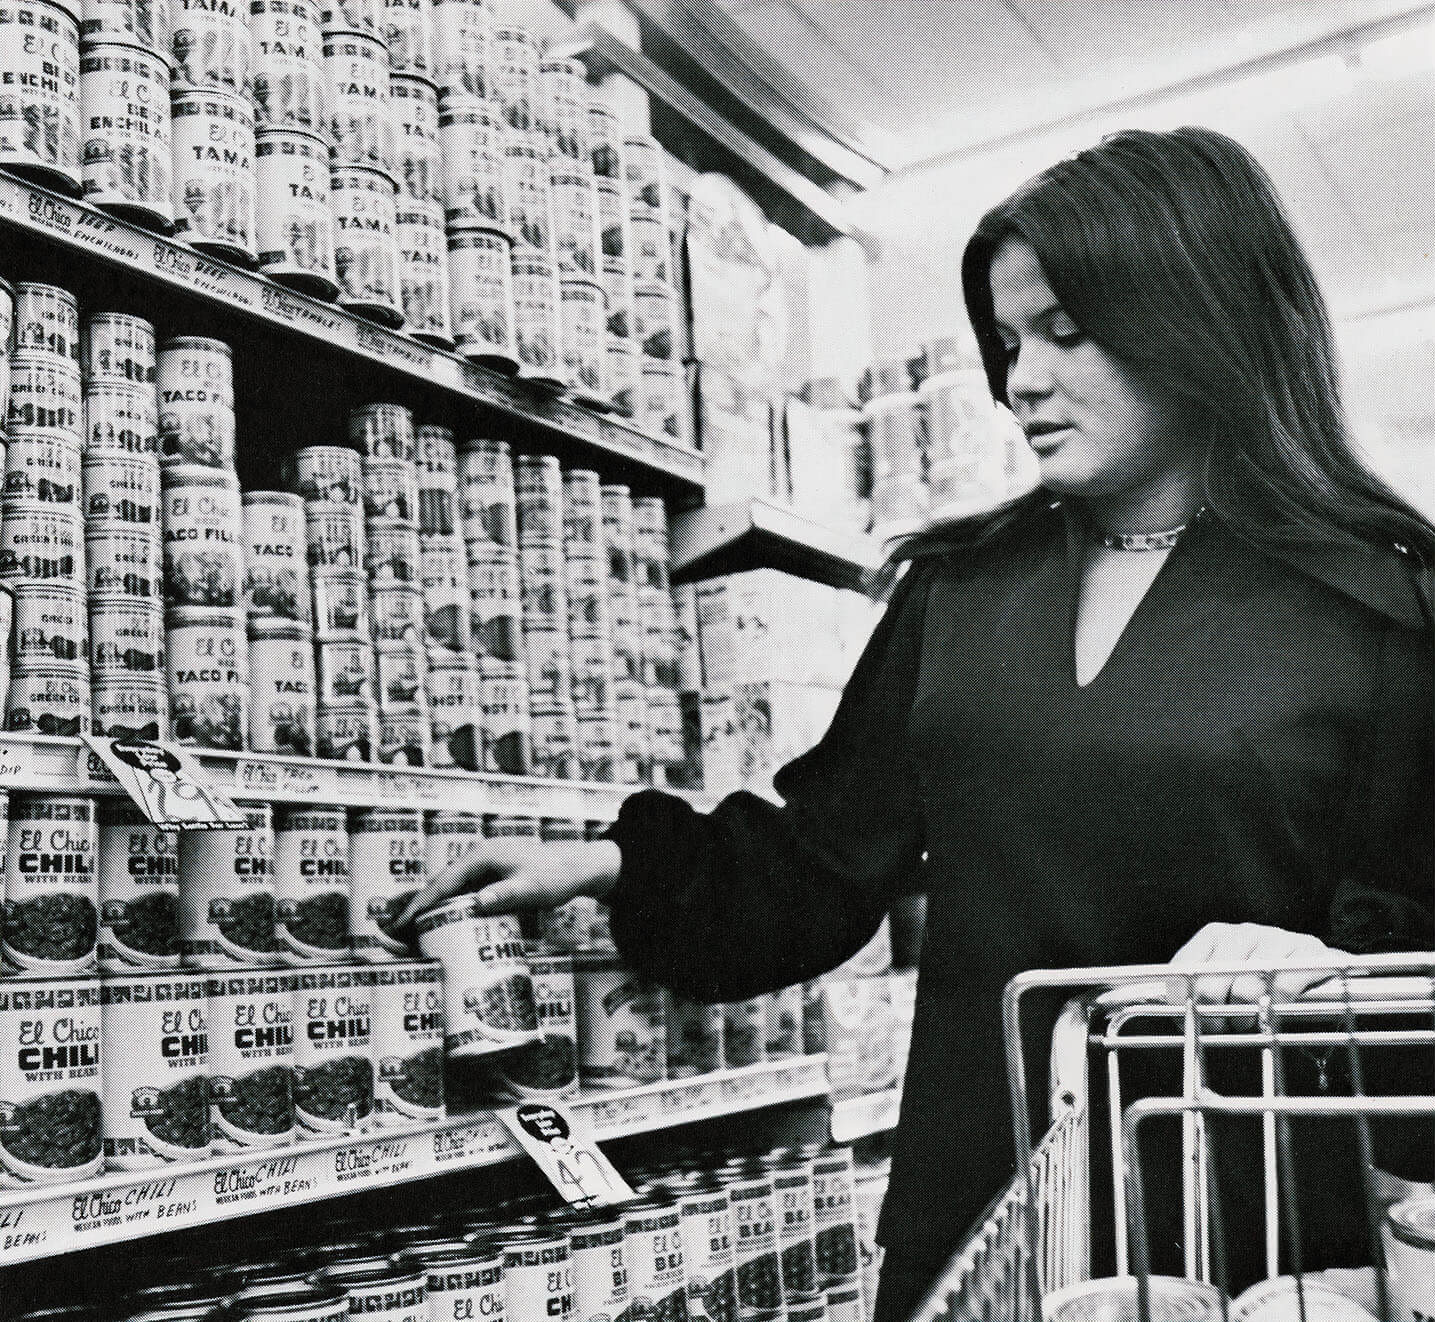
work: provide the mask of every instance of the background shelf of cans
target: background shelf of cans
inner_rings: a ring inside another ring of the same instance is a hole
[[[492,1114],[483,1113],[405,1132],[388,1132],[309,1143],[291,1149],[217,1159],[157,1172],[116,1174],[50,1191],[0,1194],[0,1261],[10,1265],[262,1212],[490,1165],[516,1158],[522,1151]],[[757,1065],[684,1081],[673,1081],[608,1097],[585,1095],[571,1103],[579,1117],[587,1119],[597,1139],[607,1140],[826,1095],[825,1058],[815,1056]]]
[[[900,1088],[890,1088],[882,1091],[836,1101],[832,1104],[830,1125],[832,1138],[835,1143],[848,1144],[895,1129],[900,1112],[902,1094]]]

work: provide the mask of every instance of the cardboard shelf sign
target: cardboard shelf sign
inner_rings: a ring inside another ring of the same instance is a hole
[[[144,814],[156,826],[166,831],[213,830],[244,830],[247,824],[245,815],[217,788],[187,750],[174,745],[142,740],[108,738],[87,733],[82,737]]]
[[[581,1132],[572,1112],[559,1103],[531,1102],[499,1110],[495,1112],[564,1200],[574,1207],[585,1208],[614,1205],[635,1198],[634,1192],[590,1137]]]

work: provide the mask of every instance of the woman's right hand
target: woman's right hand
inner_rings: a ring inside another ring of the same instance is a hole
[[[485,841],[445,868],[411,899],[394,926],[405,928],[419,915],[458,894],[475,891],[485,914],[557,907],[582,894],[603,900],[617,882],[622,858],[618,846],[609,840],[566,844],[542,844],[513,840]]]

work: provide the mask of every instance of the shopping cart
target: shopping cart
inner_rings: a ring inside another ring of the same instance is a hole
[[[1370,1048],[1424,1050],[1435,1047],[1435,953],[1353,957],[1338,966],[1280,965],[1176,970],[1164,965],[1030,972],[1011,981],[1003,1007],[1018,1172],[950,1260],[911,1322],[1043,1322],[1043,1298],[1089,1279],[1092,1264],[1089,1069],[1104,1071],[1111,1136],[1111,1179],[1117,1276],[1133,1276],[1131,1322],[1163,1322],[1152,1310],[1145,1194],[1152,1174],[1143,1167],[1141,1143],[1153,1120],[1176,1117],[1180,1123],[1182,1249],[1186,1279],[1213,1287],[1223,1322],[1230,1320],[1220,1183],[1213,1179],[1213,1116],[1247,1117],[1259,1126],[1266,1277],[1288,1271],[1296,1276],[1289,1317],[1307,1322],[1307,1288],[1303,1282],[1297,1170],[1289,1127],[1294,1117],[1347,1118],[1355,1131],[1364,1187],[1352,1197],[1352,1215],[1365,1218],[1372,1271],[1342,1277],[1365,1288],[1368,1309],[1383,1322],[1396,1319],[1385,1269],[1381,1230],[1387,1205],[1404,1194],[1431,1190],[1391,1180],[1375,1169],[1372,1119],[1435,1117],[1435,1096],[1372,1096],[1365,1091],[1365,1057]],[[1076,992],[1056,1020],[1051,1049],[1050,1126],[1037,1142],[1029,1124],[1029,1083],[1022,1036],[1024,1001],[1037,992]],[[1338,1052],[1348,1070],[1348,1095],[1291,1095],[1283,1059],[1295,1047],[1326,1061]],[[1129,1097],[1129,1057],[1138,1052],[1180,1053],[1179,1095]],[[1225,1096],[1208,1084],[1209,1061],[1225,1051],[1259,1054],[1259,1093]],[[1199,977],[1259,976],[1264,995],[1245,1005],[1201,1004],[1194,995]],[[1288,973],[1319,974],[1320,982],[1294,1000],[1278,994],[1276,978]]]

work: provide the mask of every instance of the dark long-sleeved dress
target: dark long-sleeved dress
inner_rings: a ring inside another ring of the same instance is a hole
[[[622,875],[611,898],[614,937],[627,960],[659,981],[710,1002],[738,999],[815,976],[849,957],[869,938],[895,894],[924,889],[930,899],[912,1050],[880,1238],[908,1292],[881,1309],[896,1318],[916,1302],[912,1283],[934,1274],[1014,1167],[998,1007],[1004,984],[1023,969],[1166,961],[1206,922],[1255,922],[1318,935],[1341,950],[1420,949],[1430,944],[1435,820],[1435,657],[1410,558],[1393,549],[1268,552],[1246,543],[1210,514],[1201,515],[1167,559],[1104,667],[1084,688],[1074,681],[1073,637],[1081,545],[1075,515],[1056,503],[1034,502],[1029,512],[982,549],[913,564],[901,581],[822,742],[776,778],[784,808],[737,793],[703,816],[675,797],[647,791],[628,799],[611,834],[622,850]]]

